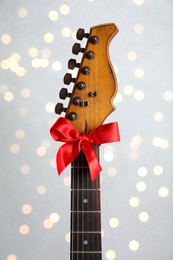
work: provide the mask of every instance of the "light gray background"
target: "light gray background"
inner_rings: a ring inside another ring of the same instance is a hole
[[[89,31],[90,26],[110,22],[116,23],[120,31],[111,43],[110,50],[111,60],[115,68],[119,83],[119,90],[116,100],[117,110],[108,118],[106,122],[119,121],[122,142],[101,146],[102,182],[101,186],[103,242],[103,259],[132,260],[173,260],[172,222],[173,216],[173,200],[172,196],[173,178],[173,140],[172,136],[173,130],[172,116],[173,102],[173,77],[172,73],[173,55],[173,0],[97,0],[93,1],[83,0],[79,1],[27,0],[0,0],[0,15],[1,19],[0,28],[0,86],[1,118],[0,122],[1,140],[0,147],[1,151],[0,160],[1,187],[0,202],[0,260],[50,260],[69,259],[69,245],[68,238],[70,217],[70,189],[69,185],[70,167],[66,169],[60,177],[57,176],[54,158],[59,145],[52,140],[49,134],[49,128],[57,118],[53,111],[53,107],[58,101],[58,94],[63,85],[63,75],[68,71],[67,62],[72,56],[71,47],[74,43],[74,32],[80,27]],[[50,44],[43,38],[47,32],[53,34],[54,39]],[[50,13],[54,9],[56,21],[51,20]],[[56,223],[52,224],[52,213],[54,213]],[[39,52],[34,55],[31,48]],[[18,54],[11,58],[13,52]]]

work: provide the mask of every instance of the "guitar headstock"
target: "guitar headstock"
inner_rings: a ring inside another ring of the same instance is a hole
[[[105,119],[115,108],[113,100],[117,92],[118,86],[115,73],[109,57],[109,45],[113,37],[118,33],[118,29],[115,24],[111,23],[96,26],[91,28],[89,33],[87,33],[82,29],[77,30],[77,39],[81,41],[84,37],[88,38],[85,48],[82,48],[79,43],[74,43],[72,50],[73,54],[77,55],[79,52],[83,52],[81,63],[77,63],[75,59],[70,59],[68,63],[68,69],[80,68],[76,78],[72,78],[71,73],[66,73],[64,77],[64,84],[68,85],[74,81],[74,85],[72,93],[68,93],[67,88],[62,88],[60,92],[60,98],[63,99],[70,97],[68,108],[63,108],[63,103],[58,103],[55,108],[55,112],[58,114],[65,112],[65,116],[79,132],[83,132],[88,133],[103,123]]]

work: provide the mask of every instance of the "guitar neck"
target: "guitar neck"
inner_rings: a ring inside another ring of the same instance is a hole
[[[79,155],[71,165],[71,233],[70,256],[70,260],[102,260],[101,243],[101,219],[100,196],[100,182],[99,175],[93,182],[91,179],[87,161],[82,151],[81,151]],[[99,145],[94,145],[94,149],[98,159],[99,157]]]

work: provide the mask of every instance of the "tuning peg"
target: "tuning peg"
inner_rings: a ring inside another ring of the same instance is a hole
[[[84,52],[84,48],[81,48],[80,44],[79,43],[75,43],[72,48],[72,53],[76,55],[80,52]]]
[[[85,37],[88,38],[89,34],[87,33],[85,33],[84,29],[80,28],[79,28],[76,34],[76,38],[79,40],[81,40]]]
[[[64,99],[63,100],[67,98],[65,97],[70,97],[71,95],[71,93],[68,93],[67,89],[66,88],[62,88],[60,91],[59,95],[60,99]]]
[[[72,78],[72,75],[70,73],[66,73],[64,77],[64,84],[68,85],[72,82],[75,82],[76,78]]]
[[[79,68],[80,67],[80,63],[77,63],[75,59],[70,59],[68,63],[68,68],[71,69],[75,69],[73,68],[78,67]]]
[[[55,113],[57,114],[61,114],[62,112],[66,112],[67,110],[67,108],[64,108],[62,103],[57,103],[57,105],[55,107]]]

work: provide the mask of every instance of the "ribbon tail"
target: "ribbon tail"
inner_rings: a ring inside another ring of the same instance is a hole
[[[86,143],[82,145],[82,149],[84,153],[88,163],[89,168],[92,181],[96,180],[95,179],[99,174],[102,169],[102,167],[100,165],[96,155],[92,147],[89,143]]]
[[[79,143],[73,144],[75,143],[69,144],[71,143],[67,143],[63,145],[59,148],[59,149],[56,156],[56,163],[59,176],[63,170],[77,157],[80,151],[80,147]]]

